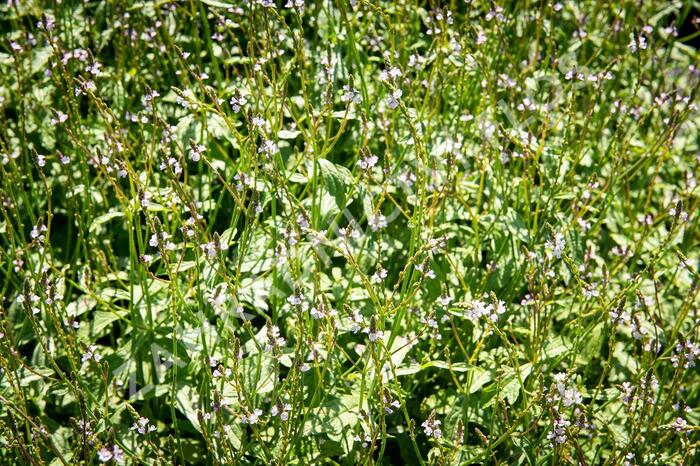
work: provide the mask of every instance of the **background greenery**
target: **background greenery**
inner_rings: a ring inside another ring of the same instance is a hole
[[[699,391],[698,204],[698,2],[618,1],[306,1],[9,1],[0,6],[0,432],[1,464],[652,464],[697,464]]]

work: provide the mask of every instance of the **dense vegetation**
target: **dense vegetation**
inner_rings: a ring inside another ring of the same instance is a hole
[[[8,0],[0,6],[0,464],[39,465],[150,464],[412,464],[581,464],[640,465],[699,464],[700,378],[699,228],[700,118],[697,103],[700,63],[697,1],[534,1],[292,0],[72,1]]]

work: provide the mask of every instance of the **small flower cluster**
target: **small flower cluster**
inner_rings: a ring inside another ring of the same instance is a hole
[[[384,410],[386,414],[393,414],[394,410],[400,408],[400,402],[392,398],[391,393],[385,389],[382,395],[382,403]]]
[[[285,421],[289,420],[289,413],[291,412],[292,408],[291,404],[283,402],[281,399],[278,399],[276,403],[272,406],[270,410],[270,414],[274,417],[279,416],[280,420]]]
[[[170,239],[171,235],[166,232],[162,231],[159,233],[155,233],[150,237],[149,242],[150,247],[160,247],[166,251],[172,251],[176,249],[176,245]]]
[[[268,320],[267,327],[267,342],[265,347],[265,351],[278,352],[286,343],[286,339],[281,336],[279,326],[273,325]]]
[[[497,322],[500,316],[506,312],[505,302],[497,299],[494,299],[492,303],[487,303],[481,300],[475,299],[470,304],[470,308],[466,310],[465,316],[473,322],[477,322],[480,318],[484,317],[493,322]]]
[[[671,426],[675,432],[680,434],[693,432],[692,431],[693,429],[688,427],[688,422],[684,419],[682,417],[678,417],[672,422]]]
[[[328,306],[321,302],[311,308],[310,311],[311,316],[315,319],[335,318],[337,315],[337,311]]]
[[[360,445],[363,449],[367,449],[369,446],[371,442],[371,436],[366,433],[362,430],[359,434],[354,437],[354,441],[360,443]]]
[[[568,407],[582,403],[582,395],[575,386],[568,384],[567,386],[568,377],[566,373],[558,373],[554,375],[555,387],[556,391],[551,391],[546,399],[548,403],[553,404],[562,401],[564,407]]]
[[[563,417],[560,417],[553,420],[552,430],[547,434],[547,439],[554,445],[560,445],[566,442],[568,438],[568,430],[572,423],[567,419]]]
[[[344,103],[353,103],[357,104],[361,103],[362,99],[358,91],[352,87],[348,85],[343,85],[343,93],[341,96],[341,101]]]
[[[219,234],[215,234],[213,240],[209,242],[200,245],[200,248],[206,253],[208,258],[212,259],[222,252],[228,250],[228,244],[224,241],[222,241],[218,235]]]
[[[638,402],[641,402],[652,405],[655,401],[655,394],[659,388],[659,383],[657,378],[654,374],[649,374],[641,378],[638,385],[633,385],[629,382],[623,382],[619,388],[622,402],[627,406],[631,406]]]
[[[207,298],[207,302],[212,306],[216,315],[220,315],[226,308],[225,304],[226,305],[230,297],[226,288],[225,284],[220,284],[212,290]]]
[[[436,418],[436,414],[435,411],[432,411],[427,420],[424,421],[421,425],[423,428],[424,432],[428,437],[432,437],[436,439],[440,439],[442,437],[441,422],[440,420]]]
[[[372,316],[369,327],[363,328],[363,332],[367,334],[370,342],[374,343],[379,341],[383,341],[384,337],[384,331],[377,329],[377,320],[375,316]]]
[[[94,360],[96,362],[100,362],[102,358],[102,356],[96,352],[98,346],[94,345],[90,345],[87,350],[82,356],[82,363],[86,363],[90,360]]]
[[[144,435],[148,433],[152,432],[156,430],[156,426],[150,423],[150,419],[143,417],[139,417],[139,419],[134,422],[130,430],[136,431],[140,434]]]
[[[41,311],[40,307],[36,304],[41,300],[39,296],[33,292],[26,289],[24,293],[19,295],[16,299],[17,303],[21,304],[25,304],[31,311],[33,315],[38,315]]]
[[[363,317],[357,309],[352,309],[350,312],[350,331],[353,333],[357,333],[364,330],[365,325]]]
[[[366,153],[360,159],[357,164],[361,170],[369,170],[375,166],[378,162],[378,157],[375,155],[370,153]]]
[[[560,259],[564,250],[566,245],[566,241],[564,235],[558,231],[551,240],[546,241],[545,246],[547,250],[547,254],[549,258],[556,257],[554,258]]]
[[[260,420],[260,416],[262,416],[263,412],[260,408],[256,408],[249,412],[245,412],[240,415],[240,420],[241,424],[248,424],[253,425],[257,424]]]
[[[124,463],[125,460],[124,451],[116,444],[111,447],[112,448],[106,447],[101,448],[97,453],[99,461],[103,463],[107,463],[111,462],[117,464]]]
[[[681,341],[676,344],[673,355],[671,357],[672,366],[676,368],[681,367],[686,369],[695,367],[696,359],[700,358],[700,346],[689,339],[684,340],[686,341]]]
[[[398,79],[403,75],[400,69],[396,67],[392,67],[389,69],[385,69],[381,71],[380,76],[381,81],[391,85],[391,93],[387,96],[386,101],[387,106],[392,109],[396,109],[399,105],[400,100],[403,94],[402,90],[398,86]]]
[[[388,223],[386,217],[380,213],[378,213],[373,215],[369,218],[368,223],[372,231],[375,232],[382,229],[386,227]]]

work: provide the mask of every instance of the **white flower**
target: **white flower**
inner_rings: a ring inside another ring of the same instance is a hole
[[[265,351],[270,351],[274,348],[278,348],[283,347],[286,343],[286,339],[280,336],[280,332],[279,328],[275,325],[268,326],[268,341],[265,347]]]
[[[260,417],[263,413],[261,409],[257,408],[253,410],[253,412],[247,415],[242,413],[241,418],[241,423],[244,424],[257,424],[259,421]]]
[[[112,451],[105,447],[98,451],[98,459],[103,463],[110,461],[113,457],[113,455]]]
[[[253,117],[252,116],[251,123],[254,128],[265,128],[267,123],[265,119],[264,119],[258,115],[257,115]]]
[[[237,96],[239,97],[234,96],[229,101],[233,111],[237,114],[240,110],[247,102],[246,98],[242,96]]]
[[[212,372],[212,376],[215,378],[219,378],[224,377],[229,378],[232,374],[232,369],[228,368],[224,369],[224,370],[223,374],[218,368]]]
[[[505,303],[501,300],[497,300],[494,307],[495,313],[493,314],[497,315],[501,315],[505,313],[506,311]]]
[[[398,176],[399,181],[403,182],[409,186],[413,185],[417,179],[416,175],[410,171],[408,171]]]
[[[303,295],[300,293],[296,293],[291,295],[287,298],[288,303],[294,306],[297,306],[303,303]]]
[[[545,247],[552,251],[548,251],[548,255],[550,258],[553,256],[560,259],[566,245],[566,241],[562,233],[557,232],[554,236],[553,240],[549,240],[545,242]]]
[[[671,359],[673,367],[693,368],[696,364],[695,360],[700,357],[700,345],[695,344],[689,338],[684,342],[679,342],[676,344],[674,353]]]
[[[197,162],[201,159],[201,154],[205,151],[206,147],[203,145],[196,145],[191,148],[190,153],[190,158],[193,162]]]
[[[275,417],[279,415],[280,419],[283,421],[287,421],[289,417],[289,413],[292,407],[289,403],[283,403],[280,401],[275,405],[273,405],[270,411],[271,415]]]
[[[3,153],[1,156],[1,162],[3,165],[7,165],[10,161],[11,160],[17,159],[19,156],[19,152],[15,151],[9,154]]]
[[[50,120],[50,123],[54,126],[59,125],[57,124],[63,123],[68,120],[68,115],[60,111],[57,111],[57,117]]]
[[[384,335],[383,331],[369,328],[367,328],[363,330],[368,336],[370,341],[373,342],[382,341],[384,337]]]
[[[358,165],[361,169],[366,170],[367,170],[373,167],[377,164],[378,160],[377,156],[372,154],[368,154],[368,155],[358,161]]]
[[[249,187],[253,185],[253,181],[252,178],[245,173],[238,173],[234,176],[234,180],[236,180],[237,181],[236,188],[238,191],[242,191],[247,185]]]
[[[144,434],[155,431],[156,427],[150,423],[149,419],[144,417],[140,417],[137,421],[134,422],[130,430],[136,430],[139,434]]]
[[[371,278],[371,282],[377,284],[381,283],[387,276],[387,270],[380,266],[377,269]]]
[[[323,303],[319,303],[318,305],[311,308],[310,311],[311,316],[315,319],[319,319],[329,317],[333,317],[337,315],[337,313],[334,309],[330,309],[326,307]]]
[[[356,333],[361,330],[364,323],[362,316],[357,309],[353,309],[350,318],[352,322],[351,329],[351,333]]]
[[[599,296],[599,292],[596,288],[596,283],[591,283],[593,284],[586,285],[583,287],[582,292],[584,297],[587,298],[597,297]]]
[[[386,100],[387,104],[391,109],[396,109],[399,105],[399,99],[401,98],[402,94],[402,93],[401,89],[396,89],[388,96]]]
[[[574,387],[569,387],[564,391],[563,398],[563,403],[566,408],[574,404],[578,404],[582,402],[582,396],[580,392]]]
[[[478,321],[479,317],[485,316],[489,314],[492,308],[492,306],[480,300],[475,300],[471,302],[471,307],[466,313],[467,318],[468,318],[474,322]]]
[[[387,414],[393,414],[394,410],[400,408],[400,404],[398,400],[393,400],[391,395],[387,390],[382,396],[382,402],[384,409]]]
[[[152,194],[148,192],[140,192],[139,195],[139,201],[141,205],[142,208],[148,208],[150,205],[150,200],[152,196]]]
[[[341,102],[348,103],[353,102],[357,104],[361,103],[361,97],[358,91],[348,85],[343,85],[343,93],[341,96]]]
[[[567,428],[571,425],[570,421],[563,418],[553,420],[553,426],[552,431],[546,437],[554,444],[558,445],[564,443],[567,439]]]
[[[174,174],[178,175],[182,173],[182,169],[178,161],[173,157],[169,157],[166,161],[160,164],[160,170],[163,171],[168,167],[172,170]]]
[[[150,237],[149,241],[149,245],[152,247],[157,247],[159,243],[159,236],[158,234],[154,234]],[[165,233],[161,233],[161,238],[163,239],[167,238]]]
[[[90,345],[87,352],[82,355],[82,362],[84,363],[92,359],[96,362],[99,362],[102,358],[102,356],[96,353],[97,346],[95,345]]]
[[[273,155],[279,152],[279,149],[275,142],[265,139],[261,145],[258,149],[258,153],[264,153],[269,155]]]
[[[53,31],[55,27],[55,18],[51,16],[45,16],[45,23],[41,20],[36,23],[36,28],[41,29],[46,28],[47,31]]]
[[[200,248],[205,251],[209,259],[213,259],[219,252],[224,251],[228,249],[228,245],[223,241],[219,240],[220,241],[213,241],[205,243],[200,245]]]
[[[441,421],[435,418],[435,414],[434,412],[430,414],[428,419],[421,424],[424,430],[425,434],[429,437],[433,437],[437,439],[442,438],[442,432],[440,428]]]
[[[368,435],[363,432],[360,432],[357,436],[353,437],[356,442],[360,442],[361,448],[366,449],[370,445],[371,439]]]
[[[114,445],[111,449],[107,447],[104,447],[98,451],[97,455],[100,462],[105,463],[112,461],[115,463],[124,463],[124,454],[122,449],[118,445]]]
[[[387,221],[385,216],[381,214],[376,214],[369,218],[368,222],[373,232],[376,232],[377,230],[385,228],[387,225]]]
[[[687,430],[689,431],[691,429],[687,429],[687,425],[688,425],[687,421],[680,417],[677,417],[672,424],[673,429],[678,433],[681,433]]]
[[[393,79],[396,79],[402,76],[402,74],[400,70],[396,67],[392,67],[388,72],[389,76]]]

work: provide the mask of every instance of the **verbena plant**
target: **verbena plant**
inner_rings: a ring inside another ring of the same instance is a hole
[[[0,407],[0,463],[33,465],[150,464],[611,464],[697,464],[700,416],[698,258],[699,78],[697,2],[613,1],[547,2],[323,0],[103,2],[9,0],[0,7]]]

